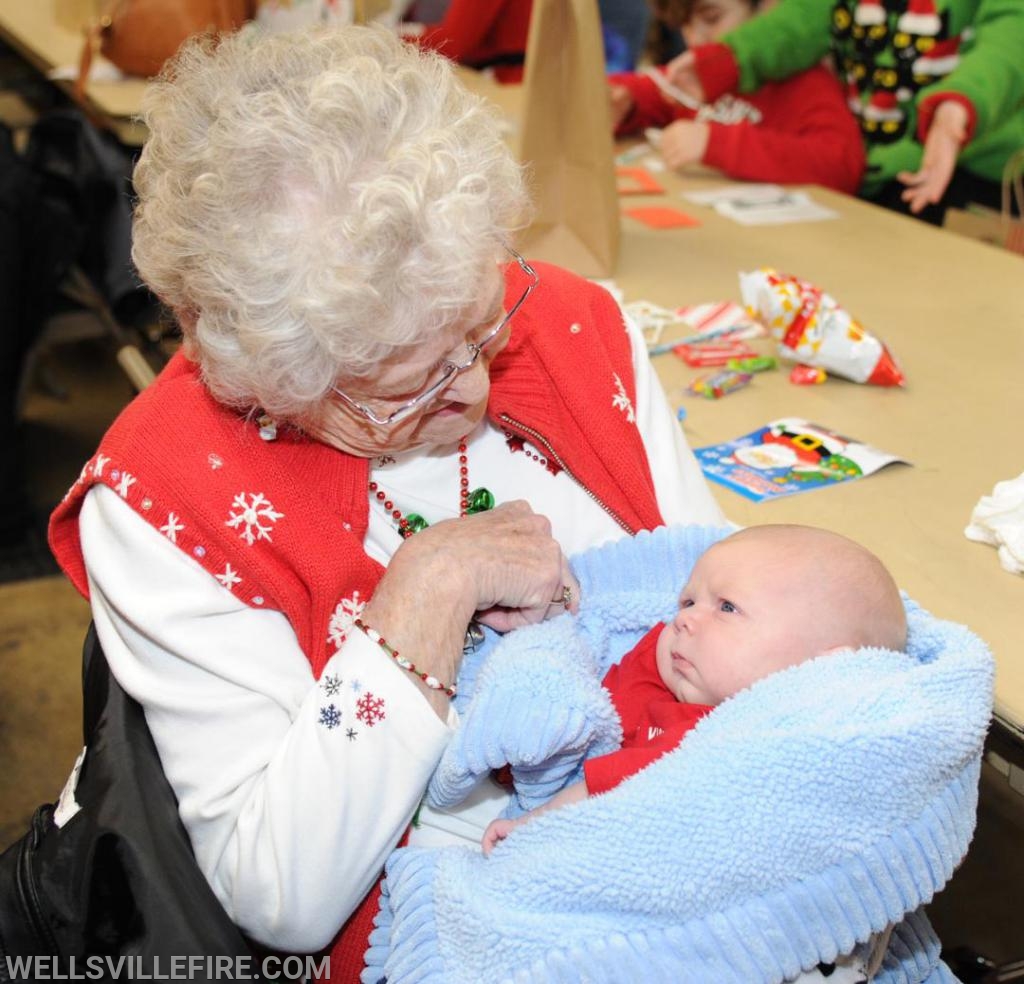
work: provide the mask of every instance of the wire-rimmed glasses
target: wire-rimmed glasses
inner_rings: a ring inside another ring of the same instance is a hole
[[[418,408],[436,398],[451,382],[457,375],[468,370],[474,366],[480,355],[493,341],[499,337],[539,282],[539,277],[527,261],[513,249],[505,247],[530,280],[522,295],[485,336],[476,342],[465,342],[469,357],[464,362],[455,362],[449,359],[443,360],[438,367],[440,377],[419,393],[404,402],[395,410],[382,418],[365,404],[352,399],[333,385],[332,390],[346,405],[366,419],[379,426],[388,426],[400,422],[416,412]]]

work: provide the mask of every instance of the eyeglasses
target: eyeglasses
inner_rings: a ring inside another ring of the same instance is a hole
[[[480,355],[493,341],[499,337],[539,282],[539,277],[526,260],[509,246],[505,248],[530,280],[525,290],[516,302],[480,341],[465,343],[469,354],[467,359],[460,363],[445,359],[438,365],[439,378],[419,393],[408,400],[387,416],[381,417],[364,404],[354,400],[334,386],[330,388],[346,405],[366,419],[379,426],[390,426],[408,418],[422,406],[435,399],[459,374],[468,370],[475,365]]]

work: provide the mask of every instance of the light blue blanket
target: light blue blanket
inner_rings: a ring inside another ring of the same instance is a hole
[[[920,908],[944,885],[963,856],[973,832],[981,751],[991,711],[992,660],[984,644],[964,627],[941,621],[907,601],[909,636],[907,653],[868,649],[826,656],[767,678],[716,708],[669,754],[605,795],[540,816],[513,832],[488,858],[471,848],[405,849],[393,853],[362,980],[367,984],[542,982],[781,982],[847,952],[891,924],[897,924],[879,978],[885,984],[939,984],[955,980],[938,958],[938,942]],[[583,758],[615,746],[619,726],[599,678],[651,624],[672,615],[680,588],[702,549],[728,531],[686,527],[659,530],[589,552],[574,560],[585,603],[578,620],[568,616],[507,636],[477,673],[468,712],[430,788],[436,802],[457,800],[491,767],[512,762],[522,810],[578,777]]]

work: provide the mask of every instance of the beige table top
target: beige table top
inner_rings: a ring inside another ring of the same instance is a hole
[[[0,37],[42,72],[47,73],[54,69],[78,65],[84,38],[79,25],[87,23],[95,4],[92,0],[0,0]],[[143,141],[145,129],[132,120],[139,110],[146,83],[143,79],[126,78],[119,81],[90,81],[86,88],[87,108],[113,129],[124,142],[137,145]],[[103,59],[98,58],[93,73],[98,76],[102,72]],[[60,82],[61,86],[70,92],[72,82]]]
[[[987,640],[997,658],[996,717],[1020,736],[1024,728],[1024,578],[1002,571],[993,548],[966,540],[963,531],[975,503],[999,481],[1017,476],[1024,467],[1024,259],[827,191],[811,189],[812,197],[842,214],[839,220],[778,226],[742,227],[712,210],[678,199],[677,190],[721,184],[724,179],[658,177],[668,186],[668,196],[623,199],[623,204],[674,204],[702,220],[701,228],[658,232],[623,216],[621,255],[615,278],[629,300],[646,299],[669,307],[730,299],[739,301],[737,272],[768,265],[811,281],[825,289],[889,345],[909,379],[905,389],[880,388],[831,379],[821,386],[801,387],[788,383],[788,370],[758,375],[752,385],[716,401],[682,394],[697,373],[671,353],[654,359],[672,404],[687,407],[684,429],[693,448],[735,438],[781,416],[799,416],[910,460],[914,467],[893,465],[868,478],[775,501],[754,503],[719,485],[711,486],[728,517],[740,523],[804,522],[841,531],[876,550],[911,596],[939,616],[967,624]],[[772,343],[756,343],[770,353]]]

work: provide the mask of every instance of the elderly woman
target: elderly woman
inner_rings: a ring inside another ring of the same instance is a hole
[[[565,554],[669,521],[717,522],[721,519],[650,368],[642,343],[604,290],[555,267],[528,263],[508,246],[526,206],[522,177],[487,106],[459,86],[447,62],[371,29],[189,44],[148,92],[145,118],[151,132],[136,172],[135,260],[144,278],[174,311],[185,335],[184,350],[114,424],[52,520],[51,539],[59,561],[90,602],[102,645],[117,681],[142,705],[200,867],[231,918],[257,942],[301,953],[334,945],[334,978],[342,980],[340,939],[354,937],[361,956],[366,924],[340,934],[407,827],[457,718],[449,703],[467,635],[475,645],[478,622],[500,632],[576,606]]]

